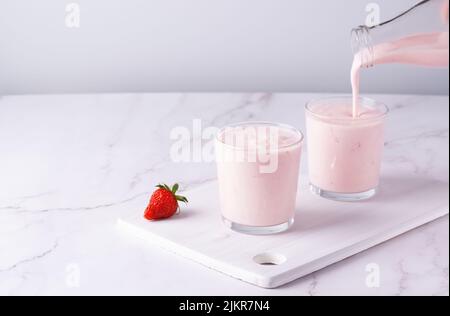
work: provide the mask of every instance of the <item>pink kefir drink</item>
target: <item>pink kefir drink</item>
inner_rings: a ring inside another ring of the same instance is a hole
[[[253,122],[251,123],[242,123],[224,128],[218,134],[216,141],[216,151],[221,210],[224,223],[233,230],[251,234],[268,234],[280,232],[288,229],[294,220],[298,178],[303,135],[294,128],[284,125],[261,122]]]
[[[352,31],[352,42],[355,55],[351,71],[351,84],[353,94],[351,98],[339,98],[325,99],[312,102],[307,105],[307,120],[310,178],[312,191],[322,196],[336,200],[353,201],[371,198],[377,191],[384,139],[383,133],[386,115],[388,111],[387,107],[375,101],[360,97],[360,69],[382,64],[398,63],[429,67],[446,67],[449,63],[449,33],[448,26],[449,0],[423,0],[412,8],[389,21],[373,26],[360,26]]]
[[[384,143],[384,132],[385,118],[388,111],[385,106],[373,100],[362,98],[358,100],[360,107],[357,118],[352,117],[352,97],[337,97],[312,101],[306,105],[306,112],[308,140],[308,158],[310,185],[313,192],[323,197],[337,200],[348,201],[367,199],[375,194],[379,184],[379,178],[382,154]]]
[[[353,116],[357,117],[359,109],[358,105],[360,85],[360,69],[372,67],[378,65],[396,63],[427,67],[448,67],[449,63],[449,0],[426,0],[420,2],[412,8],[387,22],[370,27],[366,26],[361,26],[352,30],[352,46],[355,53],[351,71],[351,81],[353,96]]]
[[[446,67],[449,63],[449,32],[439,32],[441,33],[419,34],[411,36],[394,41],[376,45],[370,48],[370,50],[364,49],[356,53],[353,62],[351,72],[351,81],[353,96],[353,115],[356,117],[358,113],[358,103],[360,84],[360,69],[382,64],[395,63],[409,64],[413,65],[431,67]]]

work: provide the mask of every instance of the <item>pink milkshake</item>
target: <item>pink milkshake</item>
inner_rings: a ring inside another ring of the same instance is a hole
[[[359,107],[358,116],[353,118],[352,107],[352,97],[336,97],[313,101],[307,104],[308,161],[310,182],[312,191],[322,197],[344,201],[353,201],[371,198],[376,192],[379,182],[380,167],[384,142],[384,121],[388,111],[387,107],[370,99],[362,98],[358,99]]]
[[[388,111],[385,106],[374,101],[359,96],[360,84],[360,69],[382,64],[399,63],[430,67],[446,67],[449,63],[449,35],[448,24],[449,0],[426,0],[420,2],[409,10],[388,21],[372,27],[361,26],[353,30],[352,35],[353,48],[355,53],[351,72],[352,98],[334,98],[315,101],[307,104],[307,114],[310,181],[312,190],[319,195],[336,200],[354,201],[369,198],[375,194],[379,181],[379,173],[384,139],[383,134],[385,117]]]
[[[360,69],[372,67],[376,65],[397,63],[428,67],[448,67],[449,63],[449,0],[427,0],[419,3],[412,8],[389,21],[372,27],[360,26],[352,31],[352,45],[355,53],[351,71],[351,82],[353,94],[353,116],[356,118],[360,109],[358,105],[360,84]]]
[[[280,232],[288,229],[294,220],[300,160],[303,137],[301,133],[294,128],[284,125],[260,122],[242,123],[224,128],[218,134],[216,141],[216,150],[221,210],[224,223],[232,229],[240,232],[252,234],[267,234]]]
[[[351,82],[353,94],[353,116],[357,117],[359,109],[358,108],[360,73],[360,68],[366,68],[381,64],[398,63],[429,67],[446,67],[449,63],[449,32],[441,32],[439,33],[419,34],[413,35],[390,42],[382,43],[367,49],[363,49],[355,54],[351,72]]]

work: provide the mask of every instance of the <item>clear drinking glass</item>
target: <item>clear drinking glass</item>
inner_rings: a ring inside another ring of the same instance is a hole
[[[227,226],[236,231],[251,234],[266,234],[277,233],[288,229],[292,224],[294,220],[301,151],[303,139],[302,133],[290,126],[275,123],[263,122],[245,122],[228,126],[219,131],[215,143],[221,209],[223,221]]]
[[[313,192],[325,198],[342,201],[355,201],[367,199],[375,195],[379,184],[381,162],[384,143],[384,128],[388,109],[384,104],[368,98],[359,98],[359,104],[360,108],[358,116],[354,118],[352,114],[352,97],[332,97],[311,101],[306,106],[306,114],[308,145],[308,156],[310,187]]]

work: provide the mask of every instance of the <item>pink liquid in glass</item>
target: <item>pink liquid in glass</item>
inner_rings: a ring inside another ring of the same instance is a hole
[[[322,196],[340,200],[362,199],[367,198],[374,194],[379,183],[381,159],[384,143],[384,121],[387,111],[387,107],[369,99],[358,99],[360,106],[357,120],[353,116],[350,97],[336,97],[309,102],[307,107],[308,157],[310,183],[314,191]],[[356,194],[352,197],[344,194]]]
[[[353,96],[353,117],[357,118],[359,109],[358,105],[360,85],[360,68],[376,65],[394,63],[408,64],[429,67],[447,67],[449,64],[449,32],[439,32],[437,33],[426,33],[413,35],[393,41],[379,44],[373,47],[373,52],[361,51],[355,54],[351,72],[351,81]],[[371,65],[364,64],[364,60],[371,60]],[[369,58],[363,56],[363,54],[371,54]],[[448,18],[448,8],[447,10],[447,20]]]
[[[216,149],[221,211],[225,221],[231,223],[230,227],[249,233],[265,233],[264,228],[285,224],[287,229],[294,219],[302,141],[303,137],[301,133],[292,128],[281,125],[255,122],[257,123],[245,123],[232,127],[226,128],[219,133],[216,142]],[[265,232],[278,232],[269,230]]]

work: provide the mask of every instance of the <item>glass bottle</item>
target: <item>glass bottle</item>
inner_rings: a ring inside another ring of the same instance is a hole
[[[449,16],[449,0],[424,0],[394,18],[374,26],[360,26],[352,30],[351,37],[353,53],[359,55],[361,67],[371,67],[376,64],[387,63],[404,63],[435,67],[444,67],[448,66]]]

